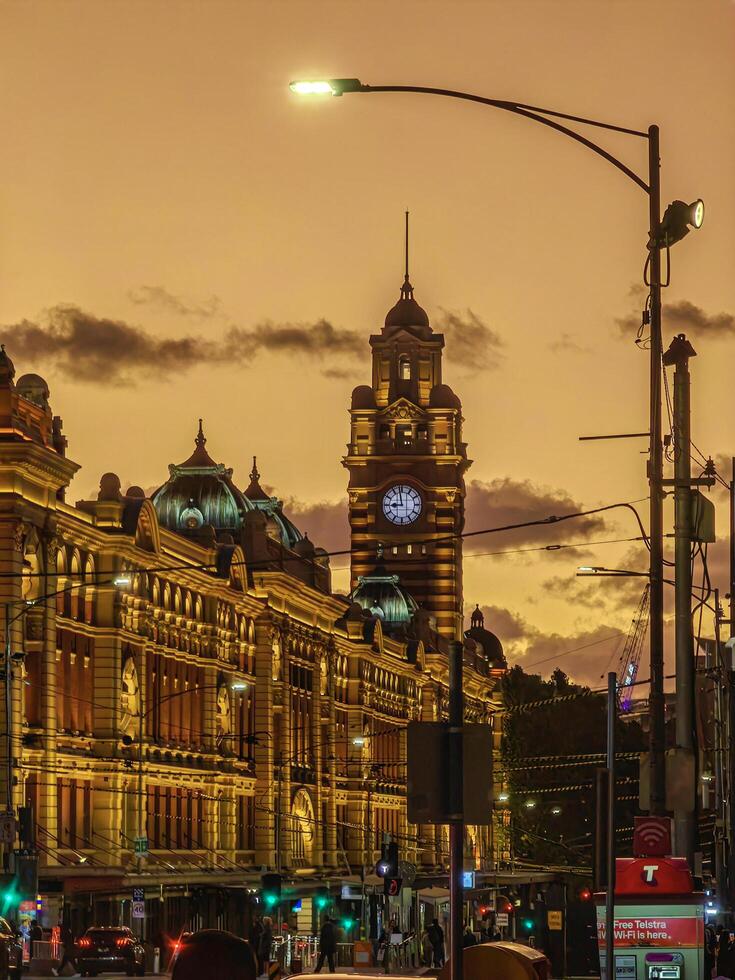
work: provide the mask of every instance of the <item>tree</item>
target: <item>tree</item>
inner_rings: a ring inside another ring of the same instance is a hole
[[[503,774],[510,794],[511,830],[515,858],[545,865],[591,866],[595,812],[594,772],[605,765],[606,737],[606,696],[574,683],[558,667],[547,681],[516,666],[508,671],[502,684],[507,713],[505,720],[501,754]],[[617,769],[616,827],[620,828],[617,837],[622,852],[631,839],[633,818],[637,810],[637,759],[618,762]],[[636,752],[644,750],[646,740],[638,723],[617,719],[616,730],[616,752]],[[579,759],[596,753],[600,759]],[[532,706],[536,701],[549,703]],[[618,782],[634,778],[636,782]]]

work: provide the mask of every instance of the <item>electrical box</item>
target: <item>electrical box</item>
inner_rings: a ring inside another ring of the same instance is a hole
[[[699,490],[693,489],[691,493],[691,523],[693,540],[703,543],[712,543],[716,542],[715,527],[715,504]]]

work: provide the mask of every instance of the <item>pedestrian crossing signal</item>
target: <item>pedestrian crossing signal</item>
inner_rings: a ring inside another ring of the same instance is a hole
[[[390,897],[397,897],[400,893],[403,879],[394,877],[384,877],[384,895]]]

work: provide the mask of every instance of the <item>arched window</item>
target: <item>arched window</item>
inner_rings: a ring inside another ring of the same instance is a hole
[[[399,359],[399,380],[411,380],[411,366],[409,357],[406,355],[402,355]]]

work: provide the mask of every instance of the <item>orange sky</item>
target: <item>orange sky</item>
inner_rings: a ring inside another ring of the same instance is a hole
[[[462,397],[474,480],[511,493],[518,482],[586,506],[645,496],[643,443],[578,443],[581,434],[646,428],[648,359],[614,323],[641,305],[629,292],[641,277],[647,222],[646,196],[619,173],[581,147],[532,123],[484,108],[414,96],[361,96],[303,101],[287,90],[293,77],[354,75],[373,83],[439,85],[538,104],[643,129],[657,121],[662,131],[663,198],[706,199],[706,225],[675,248],[669,304],[687,301],[704,311],[705,329],[690,334],[699,356],[693,363],[694,438],[706,453],[733,454],[735,433],[730,393],[735,331],[727,317],[707,332],[706,316],[735,313],[735,122],[735,3],[713,0],[693,2],[343,2],[31,2],[0,3],[0,124],[4,145],[0,161],[0,324],[48,324],[47,311],[72,303],[91,317],[128,323],[154,338],[201,338],[212,352],[233,326],[329,323],[365,336],[364,352],[306,356],[260,348],[232,363],[150,361],[127,372],[128,385],[73,379],[57,355],[31,358],[6,338],[19,371],[37,370],[50,381],[53,409],[64,417],[72,457],[83,465],[70,498],[87,497],[107,469],[147,488],[164,481],[168,463],[188,457],[199,414],[204,416],[210,451],[245,485],[253,453],[265,480],[280,496],[296,498],[307,531],[313,503],[344,501],[346,473],[339,463],[347,439],[349,390],[369,377],[368,335],[379,327],[402,281],[402,211],[412,210],[411,270],[417,298],[437,324],[444,312],[478,316],[503,342],[483,367],[447,362],[446,378]],[[466,599],[498,610],[497,630],[517,652],[530,645],[528,662],[628,626],[636,601],[585,600],[573,576],[577,558],[555,556],[475,557],[465,562]],[[615,644],[603,644],[559,662],[589,678],[612,654]],[[645,143],[601,136],[611,150],[643,173]],[[593,549],[584,561],[615,565],[627,545]],[[635,527],[622,516],[595,538],[634,535]],[[511,546],[498,535],[474,547],[482,552]]]

